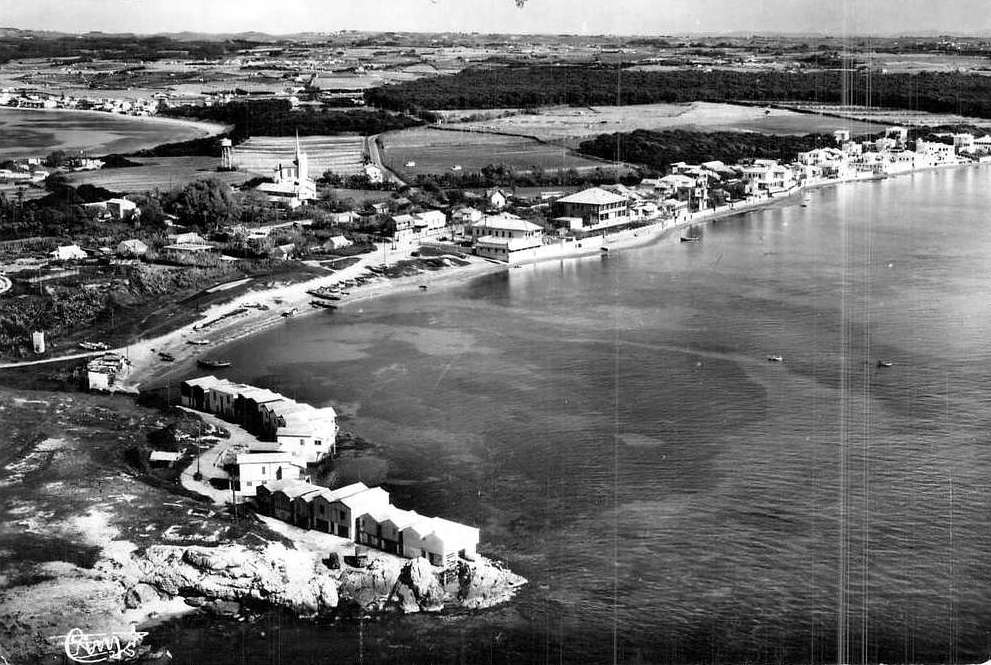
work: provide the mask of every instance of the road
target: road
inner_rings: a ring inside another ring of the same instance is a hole
[[[383,162],[378,148],[377,141],[381,134],[378,134],[365,137],[366,148],[366,152],[371,162],[382,170],[386,180],[395,182],[400,186],[404,186],[408,184],[394,171],[388,168]]]

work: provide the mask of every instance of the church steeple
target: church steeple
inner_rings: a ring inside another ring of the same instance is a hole
[[[296,138],[295,157],[294,161],[296,166],[296,177],[302,182],[308,178],[308,159],[306,153],[302,151],[299,140],[298,129],[296,132]]]

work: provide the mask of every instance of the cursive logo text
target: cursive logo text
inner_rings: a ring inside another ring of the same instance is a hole
[[[92,633],[85,633],[78,628],[74,628],[64,635],[59,635],[52,638],[64,640],[64,650],[67,657],[77,663],[85,663],[118,662],[135,658],[137,654],[137,650],[147,633],[143,632],[136,632],[133,628],[126,632]]]

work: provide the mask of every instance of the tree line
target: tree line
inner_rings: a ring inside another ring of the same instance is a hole
[[[597,65],[559,66],[555,64],[496,68],[468,68],[452,76],[433,77],[370,89],[365,94],[366,102],[380,108],[403,112],[418,108],[439,109],[494,108],[533,108],[550,105],[567,105],[571,106],[749,100],[767,102],[780,100],[856,104],[986,117],[991,117],[991,77],[953,72],[922,72],[914,74],[884,74],[833,70],[796,72],[687,69],[649,72],[625,70]]]
[[[617,150],[624,161],[642,164],[660,172],[666,172],[671,163],[683,161],[694,164],[716,160],[731,164],[747,159],[768,159],[791,160],[799,153],[836,144],[832,135],[808,134],[803,136],[787,135],[770,135],[742,132],[701,132],[682,130],[666,130],[662,131],[636,130],[623,133],[603,134],[581,143],[578,149],[581,153],[607,159],[615,158]]]
[[[210,106],[178,106],[163,109],[159,112],[164,115],[216,122],[234,126],[229,136],[236,143],[255,135],[266,136],[317,135],[356,134],[369,135],[423,124],[422,120],[400,113],[396,113],[385,110],[345,110],[305,107],[295,109],[287,99],[263,99],[239,101]]]

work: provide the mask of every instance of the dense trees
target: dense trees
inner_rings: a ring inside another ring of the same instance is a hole
[[[166,196],[164,208],[177,216],[182,224],[191,225],[203,230],[214,230],[221,226],[237,222],[240,218],[241,209],[230,187],[215,177],[192,182]]]
[[[644,129],[627,133],[604,134],[580,144],[579,151],[597,157],[612,158],[617,154],[617,141],[622,160],[643,164],[660,171],[666,170],[671,163],[682,161],[695,164],[708,161],[717,160],[730,164],[745,159],[761,158],[791,160],[797,153],[834,144],[833,136],[810,134],[803,136],[785,136],[738,132],[696,132],[684,130],[649,131]]]
[[[916,74],[887,74],[833,71],[790,72],[718,70],[682,70],[651,72],[630,71],[598,66],[546,66],[542,65],[483,69],[467,69],[453,76],[436,77],[369,89],[365,100],[378,107],[400,111],[416,108],[443,109],[474,108],[523,108],[547,105],[601,105],[670,102],[747,100],[764,101],[791,100],[860,104],[991,117],[991,77],[950,72],[923,72]]]
[[[355,133],[367,135],[424,124],[421,120],[401,114],[370,110],[343,110],[304,108],[293,109],[289,101],[284,99],[239,101],[226,104],[206,107],[194,106],[183,106],[162,110],[165,114],[229,124],[234,126],[230,136],[236,143],[254,135],[275,136],[291,136],[297,132],[301,135],[329,135],[345,133]]]

